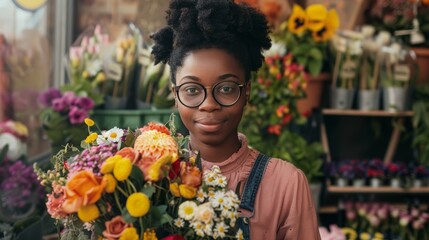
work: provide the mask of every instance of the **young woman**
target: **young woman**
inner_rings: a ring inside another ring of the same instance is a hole
[[[153,53],[157,62],[167,62],[171,67],[171,76],[180,117],[190,133],[190,148],[201,153],[203,168],[209,168],[213,165],[218,165],[228,180],[228,188],[237,191],[241,197],[239,226],[244,230],[245,239],[292,239],[307,240],[320,239],[315,211],[305,175],[291,164],[279,159],[270,158],[249,147],[245,136],[238,132],[238,126],[242,117],[243,110],[249,98],[251,85],[250,80],[251,71],[255,71],[261,66],[263,59],[262,51],[268,49],[271,45],[268,35],[269,30],[264,16],[248,6],[235,4],[232,0],[173,0],[170,4],[167,14],[168,25],[152,36],[155,42]]]

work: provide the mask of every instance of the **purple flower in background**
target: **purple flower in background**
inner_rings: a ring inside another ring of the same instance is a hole
[[[94,106],[94,102],[91,98],[85,97],[77,97],[73,100],[72,105],[77,107],[81,109],[83,109],[87,111],[91,110]]]
[[[51,107],[53,103],[53,100],[60,98],[61,98],[62,95],[60,91],[56,88],[51,88],[39,95],[38,100],[43,106],[47,107]]]
[[[70,120],[71,125],[72,124],[76,124],[83,123],[85,118],[89,117],[88,116],[88,112],[82,109],[80,109],[77,107],[73,106],[73,108],[72,106],[68,115]]]
[[[63,98],[66,102],[68,105],[72,105],[75,100],[76,96],[74,93],[75,92],[68,91],[64,93]]]
[[[60,98],[58,98],[53,100],[52,103],[52,107],[54,111],[59,112],[63,112],[67,110],[68,110],[69,105],[64,97]]]

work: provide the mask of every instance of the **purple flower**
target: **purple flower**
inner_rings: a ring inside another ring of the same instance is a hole
[[[88,117],[88,112],[84,110],[73,106],[74,107],[71,107],[70,111],[68,114],[70,121],[71,124],[79,124],[84,122],[84,119]]]
[[[60,98],[58,98],[53,100],[52,103],[52,107],[54,111],[59,112],[63,112],[68,110],[69,105],[66,101],[64,97]]]
[[[94,106],[94,102],[91,98],[85,97],[77,97],[73,100],[72,105],[77,107],[81,109],[83,109],[87,111],[91,110]]]
[[[56,88],[51,88],[39,95],[38,100],[43,106],[47,107],[51,107],[54,99],[61,98],[62,95],[60,91]]]
[[[63,97],[66,102],[68,105],[72,105],[75,100],[76,96],[74,93],[75,92],[68,91],[64,93]]]

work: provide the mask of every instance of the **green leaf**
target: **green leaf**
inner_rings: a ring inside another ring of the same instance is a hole
[[[320,74],[322,67],[322,61],[317,60],[313,59],[309,59],[308,65],[308,69],[311,75],[316,76]]]
[[[126,208],[125,207],[122,211],[122,216],[125,222],[130,223],[128,224],[133,224],[136,220],[137,222],[137,218],[131,216]]]
[[[140,168],[133,164],[132,167],[132,169],[129,178],[133,180],[132,181],[137,189],[141,189],[144,185],[145,184],[144,175]],[[150,197],[149,194],[148,197]]]
[[[149,186],[144,188],[143,187],[142,192],[148,196],[150,198],[156,190],[154,186]]]
[[[311,48],[308,52],[308,56],[316,60],[321,61],[323,60],[323,55],[321,50],[317,48]]]
[[[0,153],[0,165],[6,157],[7,153],[9,149],[9,145],[5,145],[2,149]]]

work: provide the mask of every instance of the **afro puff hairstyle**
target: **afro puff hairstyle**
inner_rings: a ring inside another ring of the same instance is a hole
[[[167,26],[163,28],[151,36],[155,43],[152,52],[154,56],[156,64],[160,62],[167,63],[171,66],[171,80],[175,85],[175,77],[177,69],[183,64],[183,59],[192,51],[200,49],[217,48],[224,50],[237,59],[245,71],[246,81],[250,79],[251,72],[257,70],[261,67],[263,59],[262,51],[271,48],[271,41],[268,35],[269,31],[268,24],[263,14],[247,5],[234,3],[233,0],[171,0],[167,14]]]

